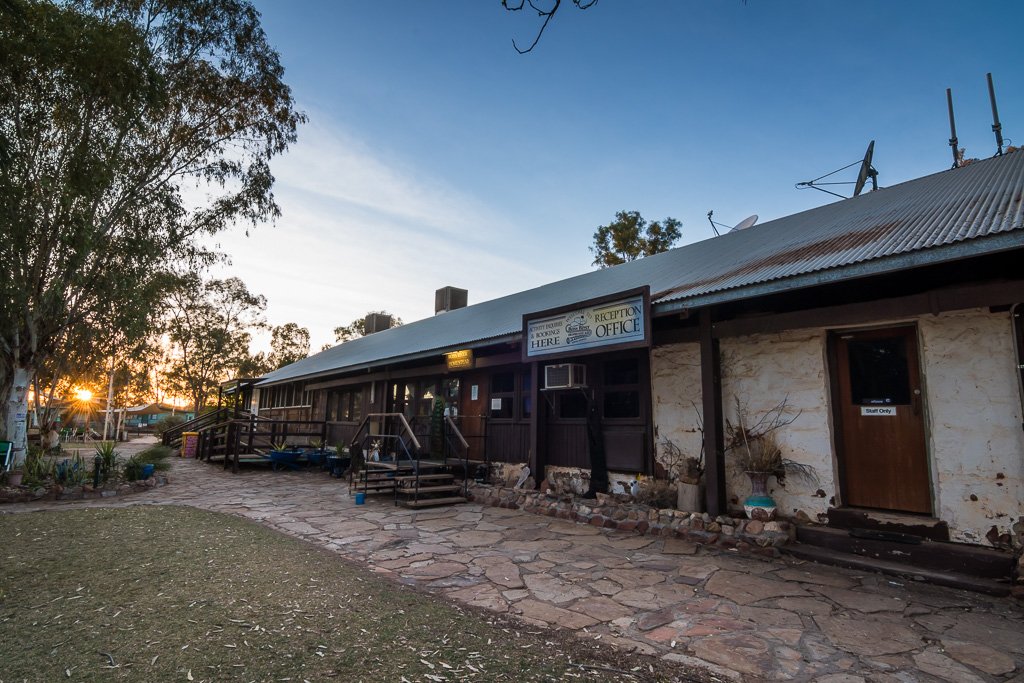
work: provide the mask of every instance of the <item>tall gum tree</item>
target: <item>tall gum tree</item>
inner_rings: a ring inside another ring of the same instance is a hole
[[[238,221],[256,223],[278,217],[268,161],[291,145],[305,116],[297,112],[277,54],[266,41],[256,10],[244,0],[5,0],[0,12],[0,273],[0,398],[0,424],[15,441],[16,460],[24,457],[27,390],[42,367],[55,374],[69,348],[114,321],[121,325],[140,315],[160,296],[157,280],[174,263],[186,258],[211,259],[195,245],[195,236],[215,233]]]

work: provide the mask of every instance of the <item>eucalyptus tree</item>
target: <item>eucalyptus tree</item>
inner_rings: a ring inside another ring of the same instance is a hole
[[[114,325],[129,326],[145,316],[161,293],[163,273],[179,259],[209,260],[213,256],[196,246],[196,236],[215,233],[238,221],[254,224],[278,216],[268,161],[291,145],[304,116],[297,112],[279,60],[261,29],[258,12],[245,0],[5,0],[0,16],[0,265],[0,398],[0,423],[15,440],[18,455],[23,451],[26,390],[40,369],[64,366],[75,345],[101,338]]]
[[[681,222],[669,216],[662,221],[649,222],[636,211],[618,211],[615,220],[607,225],[599,226],[593,235],[594,243],[590,248],[595,257],[592,264],[605,268],[666,251],[671,248],[680,237]]]
[[[217,279],[201,282],[196,275],[184,281],[171,292],[165,330],[170,345],[166,381],[170,388],[190,399],[197,412],[207,405],[210,397],[220,383],[231,378],[248,359],[252,332],[265,327],[263,316],[267,299],[250,291],[239,278]]]

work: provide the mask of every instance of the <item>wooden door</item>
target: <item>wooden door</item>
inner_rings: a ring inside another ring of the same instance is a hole
[[[845,505],[928,514],[932,512],[916,332],[912,326],[833,335],[833,344],[837,384],[836,391],[843,480],[843,500]]]
[[[460,376],[458,417],[455,421],[464,437],[469,445],[469,456],[471,460],[484,461],[484,454],[486,430],[486,418],[488,406],[488,374],[476,372]]]

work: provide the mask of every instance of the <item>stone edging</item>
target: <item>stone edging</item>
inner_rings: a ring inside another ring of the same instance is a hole
[[[0,489],[0,504],[32,502],[43,500],[70,500],[97,499],[121,496],[167,485],[169,481],[165,475],[155,475],[149,479],[130,482],[124,482],[113,488],[103,488],[96,490],[89,484],[68,488],[57,485],[47,489],[28,489],[24,487],[13,487],[7,486]]]
[[[615,496],[598,494],[596,502],[584,501],[569,495],[550,495],[536,491],[495,486],[471,482],[469,486],[469,499],[477,503],[535,513],[597,526],[642,534],[674,537],[705,545],[713,545],[772,556],[780,554],[777,548],[795,539],[795,526],[786,520],[760,521],[721,516],[713,517],[706,513],[693,513],[671,509],[658,509],[622,500]]]

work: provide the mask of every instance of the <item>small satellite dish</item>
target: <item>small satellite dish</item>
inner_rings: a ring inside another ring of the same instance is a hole
[[[748,217],[743,220],[730,230],[732,232],[743,230],[753,226],[759,218],[757,214],[755,214]]]
[[[874,140],[871,140],[868,146],[858,174],[853,194],[854,198],[862,192],[867,179],[870,177],[872,184],[872,191],[877,190],[877,177],[878,173],[871,165],[873,153]]]

